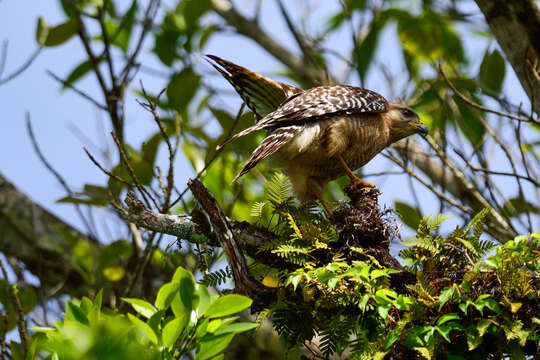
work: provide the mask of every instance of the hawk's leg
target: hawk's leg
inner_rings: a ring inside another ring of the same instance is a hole
[[[306,180],[306,185],[308,189],[308,191],[316,197],[320,202],[324,208],[328,215],[331,213],[331,209],[327,202],[324,200],[323,191],[323,186],[313,178],[308,177]]]
[[[348,166],[345,161],[341,155],[338,155],[338,158],[340,161],[347,174],[350,178],[352,183],[356,186],[361,187],[374,187],[376,186],[372,183],[364,181],[356,176]]]

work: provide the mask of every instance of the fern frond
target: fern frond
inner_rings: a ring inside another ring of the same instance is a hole
[[[296,265],[303,265],[308,260],[308,256],[311,251],[308,247],[299,247],[294,245],[288,244],[281,244],[274,250],[271,252],[279,256]]]
[[[272,178],[266,185],[267,195],[268,200],[278,205],[289,202],[292,197],[291,192],[291,185],[288,179],[285,175],[280,172],[276,172]]]
[[[484,224],[485,226],[486,217],[490,211],[488,208],[485,208],[482,210],[477,214],[476,214],[469,224],[465,230],[465,234],[469,232],[472,228],[473,230],[473,235],[477,241],[479,237],[483,230]]]
[[[232,274],[231,270],[228,266],[224,269],[220,269],[214,272],[209,273],[204,275],[203,279],[199,282],[202,284],[208,287],[215,287],[220,285],[226,282],[227,280],[232,278]]]
[[[264,206],[268,203],[264,202],[256,202],[251,206],[250,216],[258,218],[261,218],[263,213]]]
[[[257,330],[261,327],[264,321],[269,317],[272,312],[269,308],[266,308],[262,310],[257,314],[255,322],[258,324]]]

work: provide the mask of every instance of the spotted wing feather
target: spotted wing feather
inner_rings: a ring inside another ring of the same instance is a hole
[[[233,182],[246,173],[260,161],[273,154],[289,142],[304,129],[304,125],[290,125],[292,126],[282,127],[275,130],[268,135],[254,151],[246,163],[243,168],[233,180]]]
[[[351,86],[339,85],[332,86],[322,86],[311,89],[291,99],[283,104],[277,110],[261,120],[265,127],[270,127],[275,125],[279,122],[299,122],[312,120],[316,120],[321,116],[325,116],[340,113],[352,114],[359,113],[376,113],[388,111],[388,103],[386,99],[379,94],[370,90]]]

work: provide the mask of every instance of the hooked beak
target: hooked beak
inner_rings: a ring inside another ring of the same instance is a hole
[[[429,129],[426,125],[421,122],[415,123],[417,122],[409,122],[409,125],[413,127],[419,134],[424,135],[422,136],[428,135],[429,131]]]

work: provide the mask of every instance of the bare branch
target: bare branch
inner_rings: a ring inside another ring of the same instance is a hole
[[[2,79],[0,79],[0,86],[14,79],[25,71],[31,65],[41,52],[42,47],[38,47],[34,52],[19,68],[9,75]],[[7,42],[5,42],[3,49],[2,59],[0,63],[0,76],[2,73],[4,68],[7,55]]]
[[[476,103],[469,99],[464,95],[456,89],[456,88],[448,78],[444,72],[441,65],[439,63],[438,68],[439,72],[447,84],[454,92],[459,98],[469,105],[482,111],[492,113],[501,116],[520,121],[533,123],[539,125],[540,125],[540,121],[531,117],[527,118],[526,117],[518,116],[508,113],[502,112],[485,107]]]
[[[101,104],[96,100],[86,93],[78,89],[72,84],[61,78],[47,69],[46,73],[57,81],[61,83],[65,86],[71,89],[78,94],[93,104],[98,108],[105,111],[109,111],[107,107]]]
[[[59,172],[55,170],[45,157],[41,151],[38,144],[33,131],[31,123],[29,111],[26,114],[26,122],[28,134],[35,151],[39,158],[42,163],[46,168],[57,180],[69,195],[73,197],[74,193]],[[73,204],[79,217],[89,233],[95,239],[97,238],[96,234],[97,234],[96,230],[91,226],[86,217],[82,212],[80,204]]]

